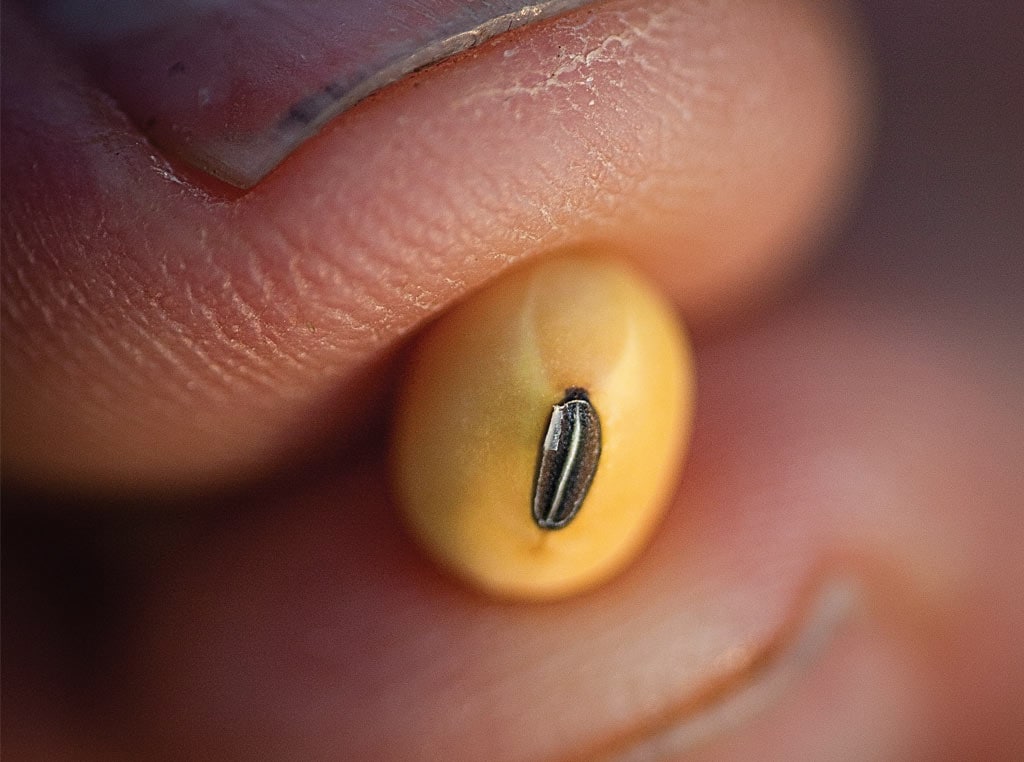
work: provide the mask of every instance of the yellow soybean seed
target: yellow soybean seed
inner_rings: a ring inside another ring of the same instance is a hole
[[[433,557],[456,575],[496,596],[551,599],[577,592],[609,578],[639,551],[661,516],[690,431],[693,397],[693,369],[688,343],[672,311],[649,285],[622,264],[596,258],[562,257],[538,262],[503,278],[456,306],[430,327],[412,354],[396,415],[392,459],[393,487],[402,513],[413,534]]]

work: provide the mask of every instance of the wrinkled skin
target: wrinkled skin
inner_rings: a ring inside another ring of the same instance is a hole
[[[1016,4],[865,3],[863,38],[841,13],[809,0],[617,2],[519,31],[405,80],[336,120],[245,195],[154,149],[25,13],[3,6],[3,708],[5,756],[10,759],[248,758],[543,759],[616,754],[689,759],[1015,759],[1024,747],[1022,709],[1024,422],[1024,192],[1024,41]],[[388,414],[405,347],[427,320],[519,261],[563,249],[621,254],[657,280],[696,333],[699,382],[696,434],[665,524],[632,568],[600,590],[565,602],[532,606],[491,602],[433,569],[398,526],[385,484]],[[816,596],[840,579],[854,601],[782,689],[744,713],[733,701],[785,660],[814,616]],[[671,739],[717,709],[728,718],[686,743]]]

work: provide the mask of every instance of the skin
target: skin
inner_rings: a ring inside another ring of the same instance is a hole
[[[855,600],[815,657],[758,711],[665,756],[708,759],[1019,758],[1024,565],[1021,305],[1021,64],[1014,3],[955,7],[926,23],[915,4],[865,4],[869,39],[877,52],[877,91],[870,97],[851,29],[818,2],[603,5],[583,37],[571,24],[532,28],[406,81],[338,120],[244,198],[157,154],[15,8],[4,5],[3,184],[4,750],[11,759],[252,756],[547,758],[624,753],[737,697],[797,642],[822,587],[842,579]],[[400,353],[422,324],[517,261],[560,249],[628,257],[659,284],[697,333],[698,394],[694,441],[665,522],[631,569],[591,594],[546,606],[500,604],[454,583],[425,560],[401,530],[383,485],[386,425]],[[593,83],[541,88],[559,51],[587,50],[624,24],[637,34],[628,52],[593,59]],[[842,229],[831,204],[862,170],[867,187]],[[880,114],[873,159],[862,156],[867,102]],[[781,285],[811,253],[819,263]]]

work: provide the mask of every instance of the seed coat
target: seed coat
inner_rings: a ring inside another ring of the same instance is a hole
[[[554,405],[540,450],[536,472],[533,499],[533,519],[540,528],[548,530],[561,529],[568,525],[578,513],[593,481],[601,451],[601,429],[599,417],[585,390],[578,387],[568,388],[562,401]]]
[[[405,383],[397,399],[391,463],[396,506],[414,538],[445,569],[472,586],[501,598],[539,600],[560,599],[602,583],[636,557],[653,533],[665,511],[691,425],[693,394],[693,359],[671,306],[649,285],[615,260],[581,255],[545,258],[507,274],[437,319],[410,354]],[[555,454],[568,453],[574,415],[589,415],[579,432],[572,469],[557,465]],[[596,453],[600,446],[599,466],[587,491],[582,455]],[[585,386],[590,407],[574,403],[551,419],[556,405],[583,398],[571,388]],[[574,507],[579,511],[563,529],[557,529]]]

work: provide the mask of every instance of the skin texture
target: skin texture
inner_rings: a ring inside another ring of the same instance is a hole
[[[658,279],[695,320],[735,304],[797,254],[795,244],[841,177],[838,169],[849,156],[854,104],[847,61],[828,45],[828,17],[797,4],[738,13],[731,2],[694,9],[666,1],[643,7],[625,4],[543,26],[544,34],[515,34],[400,84],[340,119],[251,193],[231,201],[184,180],[104,101],[89,97],[88,82],[30,31],[9,35],[11,79],[5,152],[33,159],[10,164],[5,182],[19,192],[4,211],[12,265],[5,269],[5,460],[10,471],[31,482],[113,490],[177,487],[242,478],[296,450],[310,451],[320,435],[351,441],[367,422],[364,410],[382,410],[383,359],[419,325],[518,260],[565,248],[632,258]],[[473,140],[474,151],[453,153],[450,147]],[[620,87],[630,77],[644,87]]]
[[[487,591],[504,597],[535,599],[563,597],[606,581],[640,550],[661,517],[691,428],[694,392],[692,357],[675,315],[650,285],[613,261],[575,257],[546,259],[501,279],[453,309],[427,331],[408,362],[397,408],[391,458],[396,500],[413,532],[442,565]],[[530,510],[540,442],[544,441],[550,410],[573,387],[585,388],[600,420],[601,446],[598,468],[579,514],[566,526],[555,531],[538,528]]]
[[[870,159],[858,159],[865,89],[851,30],[819,2],[601,5],[583,34],[578,19],[529,29],[410,79],[343,117],[242,199],[152,149],[66,57],[10,3],[3,5],[3,750],[6,759],[453,757],[521,760],[620,756],[695,722],[786,661],[829,581],[845,580],[854,600],[819,650],[769,702],[689,744],[662,746],[664,759],[1020,759],[1023,521],[1022,197],[1024,84],[1017,4],[864,3],[867,35],[876,63],[878,134]],[[656,282],[695,330],[698,385],[694,439],[663,524],[634,566],[589,595],[546,605],[502,604],[454,582],[415,551],[384,488],[385,434],[404,345],[426,321],[522,260],[566,249],[626,257]],[[845,225],[825,213],[827,203],[859,167],[868,183]],[[777,285],[810,250],[819,263],[779,292]],[[824,228],[832,242],[807,244]]]

